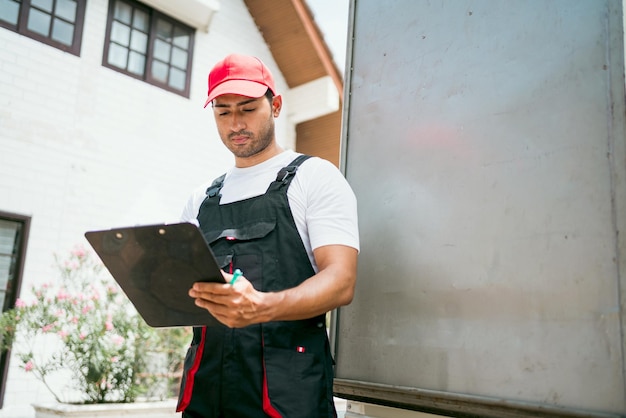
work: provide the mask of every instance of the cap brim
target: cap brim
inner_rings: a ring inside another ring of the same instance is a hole
[[[264,95],[269,87],[266,85],[252,81],[246,80],[228,80],[215,87],[209,94],[204,106],[205,107],[216,97],[226,94],[234,94],[254,98],[260,97]]]

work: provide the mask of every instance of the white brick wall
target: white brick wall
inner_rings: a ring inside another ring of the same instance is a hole
[[[196,32],[190,98],[186,99],[101,66],[108,4],[107,0],[88,0],[87,5],[80,58],[0,27],[0,211],[33,216],[22,289],[26,291],[32,283],[50,279],[55,273],[51,266],[54,252],[65,253],[77,243],[86,243],[82,234],[87,230],[177,220],[189,192],[198,185],[219,175],[232,163],[232,156],[223,146],[215,130],[211,111],[203,108],[206,92],[206,76],[213,63],[229,52],[254,54],[264,60],[273,71],[280,92],[288,88],[242,0],[222,1],[208,33]],[[31,403],[51,400],[44,388],[16,367],[18,361],[12,361],[0,417],[33,417]],[[283,117],[277,120],[277,137],[285,148],[293,148],[295,141],[295,127]],[[290,105],[285,102],[284,116]]]

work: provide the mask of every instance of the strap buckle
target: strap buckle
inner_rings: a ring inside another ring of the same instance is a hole
[[[276,179],[277,182],[286,182],[286,181],[290,176],[294,175],[298,168],[298,166],[292,165],[284,167],[278,172]]]

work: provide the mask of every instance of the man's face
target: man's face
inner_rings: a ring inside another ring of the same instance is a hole
[[[216,97],[213,102],[213,110],[219,134],[226,147],[238,158],[247,158],[253,156],[266,149],[274,140],[274,117],[278,115],[280,106],[275,97],[272,106],[265,96],[258,98],[252,98],[240,95],[228,94]]]

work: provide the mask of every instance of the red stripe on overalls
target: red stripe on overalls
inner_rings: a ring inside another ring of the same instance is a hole
[[[203,352],[205,339],[206,335],[206,327],[203,327],[200,341],[196,353],[192,367],[189,370],[185,381],[184,392],[180,402],[175,412],[181,412],[185,410],[189,405],[192,395],[194,382],[196,373],[200,366],[201,361]]]
[[[271,401],[269,397],[269,393],[268,388],[266,367],[265,360],[263,357],[263,411],[271,418],[282,418],[282,415],[271,405]],[[262,344],[264,347],[264,341],[262,336]]]

